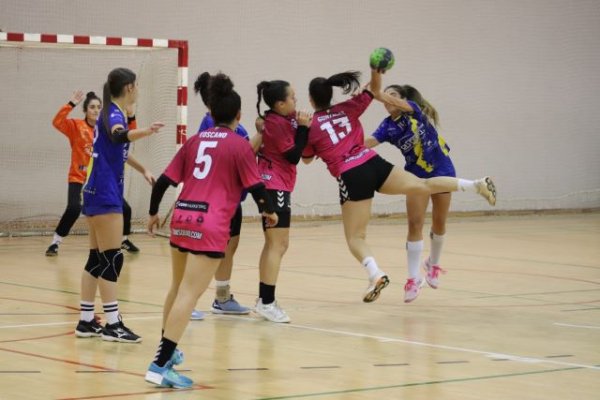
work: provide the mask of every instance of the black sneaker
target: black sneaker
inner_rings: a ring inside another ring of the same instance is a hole
[[[114,324],[106,324],[102,333],[102,339],[106,341],[118,342],[127,343],[138,343],[142,341],[141,337],[135,334],[122,323],[122,320]]]
[[[82,338],[95,337],[101,337],[103,329],[101,325],[94,319],[91,321],[87,321],[81,320],[79,321],[75,331],[75,335]]]
[[[130,253],[137,253],[140,251],[138,247],[133,244],[129,239],[127,239],[123,241],[121,245],[121,249],[128,251]]]
[[[46,251],[45,255],[50,257],[57,256],[58,254],[58,249],[59,245],[55,243],[54,243],[50,245]]]

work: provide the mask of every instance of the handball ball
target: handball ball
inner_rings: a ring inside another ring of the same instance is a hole
[[[394,55],[389,49],[381,47],[376,49],[371,53],[370,58],[370,64],[371,68],[381,70],[387,70],[391,69],[395,62]]]

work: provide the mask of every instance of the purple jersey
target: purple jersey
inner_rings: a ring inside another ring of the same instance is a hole
[[[332,176],[337,178],[344,172],[364,163],[377,155],[374,151],[365,147],[364,142],[364,132],[359,118],[372,101],[373,97],[369,91],[363,91],[362,93],[334,106],[329,109],[317,112],[313,116],[308,143],[303,153],[303,157],[319,156],[326,164]]]
[[[450,148],[416,103],[408,101],[414,111],[410,113],[404,113],[399,117],[393,120],[391,116],[384,119],[372,136],[380,143],[387,142],[400,149],[405,158],[405,170],[421,178],[429,178],[439,176],[448,176],[455,177],[456,173],[449,155]]]
[[[93,215],[93,208],[102,206],[115,208],[122,207],[124,187],[124,165],[128,157],[129,143],[113,143],[110,139],[111,132],[115,126],[119,125],[128,130],[127,119],[124,112],[114,103],[110,103],[108,111],[108,127],[104,123],[104,117],[102,113],[95,126],[93,144],[93,152],[89,162],[86,181],[83,187],[83,215]]]
[[[295,186],[296,176],[296,165],[291,163],[285,158],[284,154],[295,146],[295,138],[297,126],[297,122],[294,117],[290,116],[285,117],[269,110],[265,116],[263,137],[263,141],[258,156],[258,166],[261,178],[265,184],[267,189],[292,192]]]
[[[230,221],[237,208],[242,190],[260,183],[255,157],[250,144],[228,128],[216,127],[198,133],[188,140],[178,152],[165,171],[165,175],[177,184],[183,182],[183,188],[177,200],[171,223],[171,242],[180,247],[194,251],[225,252],[229,236]]]

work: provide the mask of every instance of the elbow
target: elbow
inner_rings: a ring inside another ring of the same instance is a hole
[[[311,157],[302,157],[302,162],[306,165],[310,164],[314,159],[314,156],[309,156]]]

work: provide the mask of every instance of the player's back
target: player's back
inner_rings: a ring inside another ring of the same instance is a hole
[[[185,159],[185,164],[183,172],[183,180],[184,186],[180,198],[198,199],[221,206],[237,206],[243,186],[241,176],[244,172],[240,167],[239,159],[246,156],[251,149],[248,143],[234,132],[226,128],[216,127],[198,133],[192,137],[186,145],[188,149]]]
[[[314,114],[309,137],[309,145],[315,153],[325,161],[331,174],[336,178],[343,172],[372,158],[375,154],[364,146],[364,132],[359,117],[369,105],[372,99],[372,95],[365,91],[359,95],[333,106],[329,109],[317,112]]]

